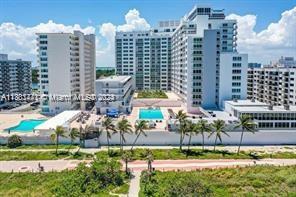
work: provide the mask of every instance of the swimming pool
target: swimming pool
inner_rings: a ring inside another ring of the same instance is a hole
[[[140,119],[149,120],[158,120],[163,119],[163,115],[160,109],[140,109],[139,116]]]
[[[5,131],[16,132],[20,132],[24,133],[33,131],[34,128],[39,125],[46,121],[45,119],[40,120],[34,119],[31,119],[27,120],[23,120],[17,125],[16,126],[5,129]]]

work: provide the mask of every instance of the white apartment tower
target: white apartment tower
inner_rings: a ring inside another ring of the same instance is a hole
[[[237,25],[235,20],[226,20],[222,10],[215,10],[205,7],[194,7],[193,10],[182,18],[179,27],[172,33],[172,90],[183,99],[187,106],[187,111],[194,113],[199,111],[199,106],[207,109],[216,108],[223,108],[223,101],[234,99],[245,99],[247,95],[247,70],[248,58],[246,54],[239,54],[236,49],[237,31]]]
[[[49,114],[56,114],[69,109],[87,109],[91,103],[89,102],[85,102],[81,99],[74,99],[75,96],[84,96],[90,94],[94,94],[95,90],[95,69],[96,65],[95,58],[95,34],[85,35],[79,31],[74,31],[74,33],[38,33],[37,43],[38,47],[38,60],[40,68],[40,93],[49,96],[41,102],[42,113]],[[63,95],[71,98],[58,101],[53,98],[58,95]]]
[[[120,32],[116,32],[115,40],[116,62],[116,74],[134,76],[135,88],[139,90],[146,89],[152,89],[171,90],[171,37],[172,33],[179,24],[179,21],[161,21],[158,28],[147,31]]]
[[[249,68],[248,73],[248,98],[257,100],[266,103],[274,105],[296,105],[296,68],[278,67],[266,67],[262,68]]]

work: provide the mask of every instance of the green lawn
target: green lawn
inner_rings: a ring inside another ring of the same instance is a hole
[[[38,196],[42,197],[61,196],[70,196],[74,197],[87,196],[111,196],[109,192],[116,194],[127,194],[129,187],[129,179],[125,178],[124,173],[120,171],[120,166],[118,162],[110,161],[98,161],[100,162],[95,162],[94,167],[87,167],[81,164],[77,169],[70,171],[57,172],[35,173],[28,172],[24,173],[0,173],[0,196],[6,197],[13,196]]]
[[[150,149],[152,152],[155,160],[165,160],[172,159],[170,160],[183,159],[250,159],[273,158],[296,158],[296,154],[294,153],[285,152],[273,154],[268,154],[258,153],[256,154],[248,152],[242,152],[238,155],[234,153],[226,151],[217,151],[215,152],[211,150],[207,150],[203,151],[200,149],[192,149],[188,152],[185,150],[180,152],[179,149]],[[146,160],[146,149],[134,149],[132,159],[135,160]],[[119,150],[112,150],[111,158],[119,159],[121,158]],[[98,158],[109,156],[108,155],[107,151],[101,151],[96,154]]]
[[[168,97],[164,91],[160,90],[142,90],[144,91],[139,91],[137,97],[138,98],[166,98],[164,99],[168,98]]]
[[[140,195],[141,197],[148,196],[292,196],[296,196],[296,178],[295,174],[296,170],[296,166],[277,167],[275,166],[258,166],[253,167],[207,170],[187,172],[155,172],[150,181],[145,173],[142,174],[141,181],[141,188]]]
[[[53,194],[50,188],[52,188],[60,182],[65,175],[67,175],[67,172],[51,172],[47,173],[0,173],[0,196],[6,197],[13,196],[44,196],[42,197],[49,196],[53,196]]]
[[[20,151],[1,151],[0,154],[0,159],[1,161],[18,160],[53,160],[65,158],[70,159],[92,159],[92,155],[84,153],[73,154],[69,153],[66,151],[59,151],[57,156],[55,153],[55,151],[32,151],[28,152]]]
[[[55,149],[56,147],[56,145],[23,145],[21,146],[20,146],[14,149]],[[79,146],[74,145],[70,147],[69,145],[61,145],[63,144],[59,145],[59,149],[74,149],[78,147]],[[5,145],[0,145],[0,149],[11,149]]]

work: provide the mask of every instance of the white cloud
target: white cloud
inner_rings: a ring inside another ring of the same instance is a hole
[[[269,24],[268,27],[260,32],[255,32],[254,29],[256,22],[257,17],[253,15],[248,15],[242,16],[234,14],[231,14],[226,18],[231,19],[236,19],[238,22],[238,48],[240,52],[245,52],[249,54],[249,61],[255,61],[264,63],[268,63],[272,60],[278,59],[281,56],[296,56],[296,6],[293,9],[283,12],[279,21],[278,22]]]
[[[136,30],[146,30],[150,29],[150,26],[145,19],[140,17],[140,14],[138,10],[134,9],[130,10],[129,11],[125,16],[125,18],[126,24],[122,25],[119,25],[117,28],[118,31],[122,31],[124,32]]]
[[[61,24],[57,24],[50,20],[46,23],[41,23],[33,27],[26,27],[12,23],[4,23],[0,24],[0,53],[8,53],[10,59],[22,58],[23,59],[32,61],[34,66],[36,63],[36,33],[41,32],[53,33],[60,32],[72,32],[75,30],[79,30],[87,34],[94,33],[96,28],[89,26],[85,28],[81,28],[80,25],[76,24],[72,26],[68,26]]]
[[[238,48],[240,52],[249,53],[249,60],[266,63],[281,56],[296,56],[296,8],[283,12],[279,21],[275,23],[271,23],[268,27],[260,32],[255,32],[254,28],[256,25],[257,16],[253,15],[245,15],[243,16],[232,14],[226,17],[238,20]],[[11,59],[20,58],[33,61],[34,65],[36,65],[36,37],[35,33],[40,32],[73,32],[73,30],[80,30],[87,34],[95,32],[95,27],[90,25],[84,28],[80,27],[78,24],[68,25],[59,24],[49,20],[47,23],[41,23],[32,27],[26,27],[7,22],[0,24],[0,53],[8,53]],[[121,31],[144,30],[150,29],[150,26],[145,19],[141,17],[139,11],[135,9],[130,9],[125,16],[125,24],[116,25],[109,22],[101,24],[98,28],[96,44],[97,63],[98,66],[115,66],[114,36],[116,31]]]
[[[100,37],[98,38],[97,53],[97,65],[102,66],[115,66],[115,62],[114,39],[116,31],[124,31],[124,32],[136,30],[146,30],[150,29],[150,26],[145,19],[140,17],[140,14],[138,10],[134,9],[133,9],[128,11],[128,12],[125,16],[125,24],[119,25],[117,26],[111,23],[105,23],[100,26],[99,25],[99,29]]]

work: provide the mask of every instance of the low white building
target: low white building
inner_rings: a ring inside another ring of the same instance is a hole
[[[266,129],[274,129],[278,130],[295,129],[296,127],[296,106],[291,106],[287,105],[283,106],[274,106],[253,100],[239,100],[235,101],[225,101],[225,112],[229,113],[232,116],[238,118],[242,115],[250,115],[253,119],[256,124],[257,122],[257,128],[261,130]]]
[[[38,132],[41,135],[49,135],[59,126],[63,127],[66,131],[69,131],[70,127],[70,124],[75,120],[81,115],[81,111],[79,110],[70,110],[68,111],[64,111],[53,117],[41,124],[34,128],[34,130]]]
[[[96,80],[96,94],[98,98],[96,105],[97,113],[100,114],[104,114],[110,112],[110,110],[117,110],[118,112],[129,113],[131,112],[132,108],[131,102],[132,100],[134,90],[133,83],[133,78],[130,76],[112,76],[102,79]]]

